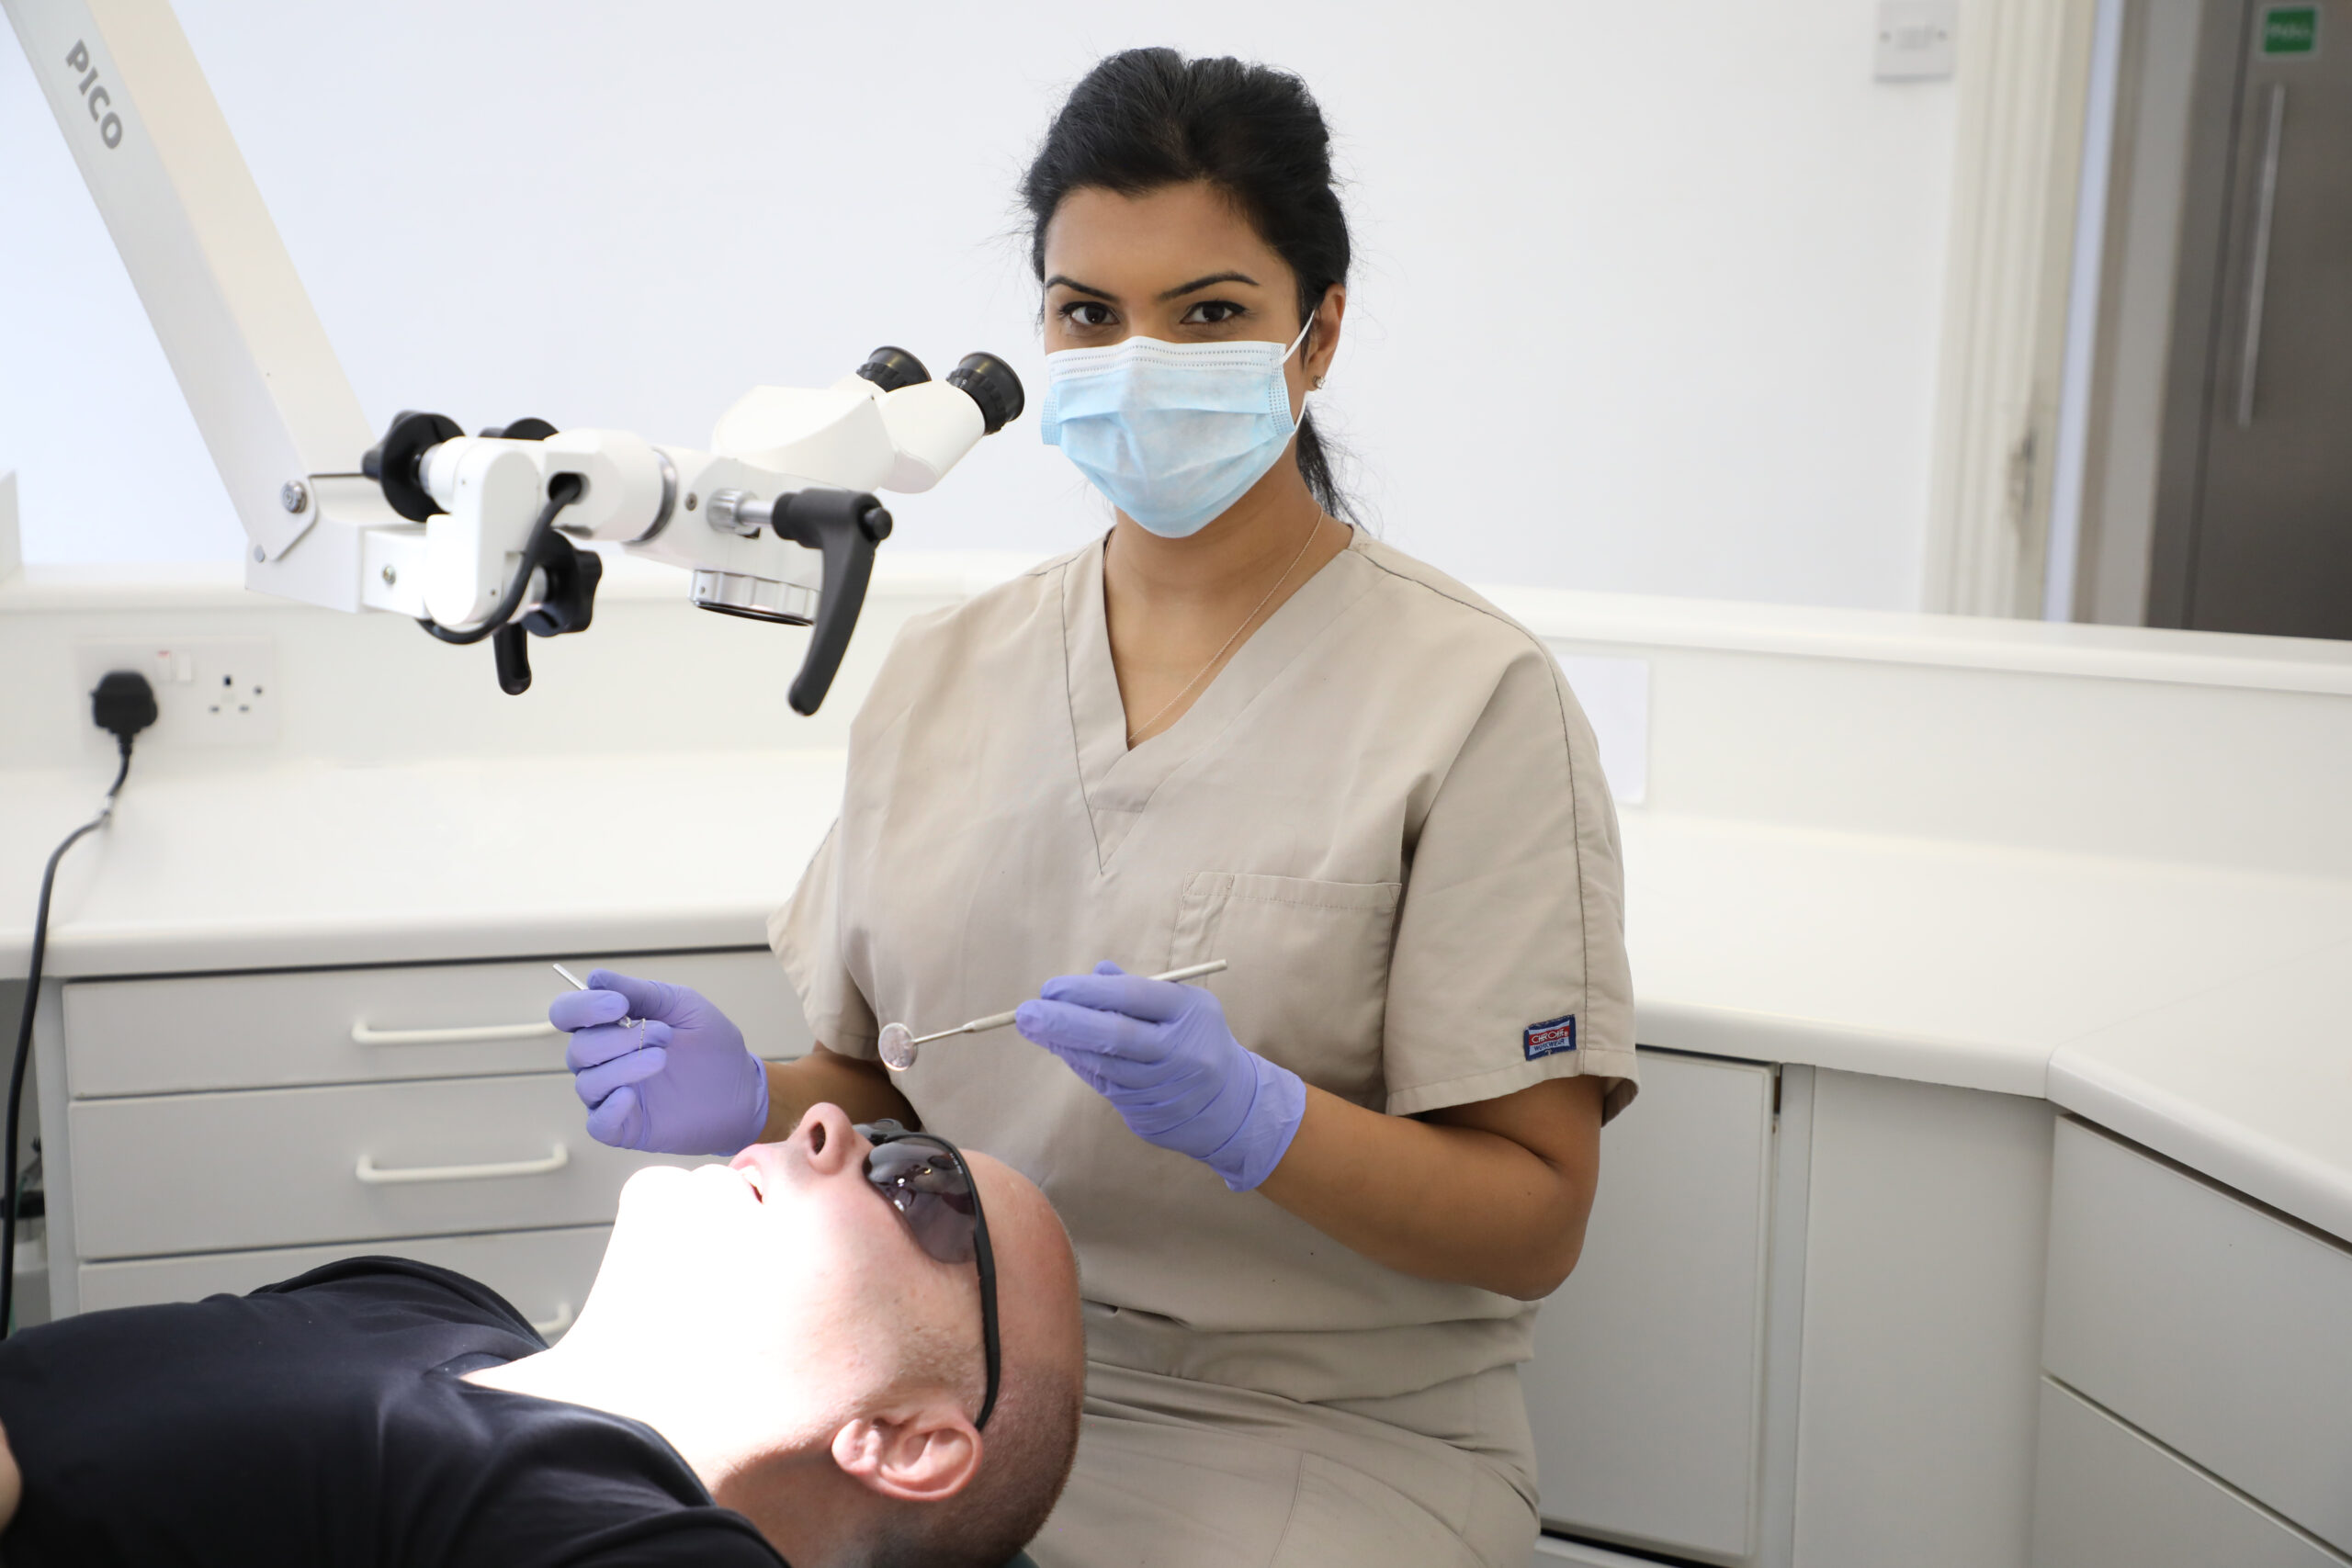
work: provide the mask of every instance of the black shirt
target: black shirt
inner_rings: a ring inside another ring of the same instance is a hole
[[[0,1419],[25,1481],[19,1511],[0,1542],[8,1568],[64,1564],[195,1564],[534,1568],[695,1564],[723,1568],[778,1568],[781,1561],[743,1517],[717,1506],[690,1468],[651,1427],[587,1408],[465,1382],[462,1372],[537,1352],[545,1343],[496,1292],[457,1273],[412,1261],[373,1257],[338,1262],[245,1296],[94,1313],[36,1327],[0,1344]]]

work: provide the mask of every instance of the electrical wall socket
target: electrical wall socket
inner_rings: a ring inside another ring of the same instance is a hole
[[[278,703],[273,639],[261,637],[200,637],[179,639],[93,641],[78,645],[75,651],[78,721],[101,746],[111,750],[113,739],[91,722],[88,697],[105,673],[120,669],[145,674],[154,690],[159,714],[156,724],[136,739],[138,747],[238,747],[266,745],[277,740]]]

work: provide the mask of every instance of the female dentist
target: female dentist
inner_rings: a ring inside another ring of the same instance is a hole
[[[1320,112],[1299,80],[1263,67],[1145,49],[1106,58],[1072,91],[1024,180],[1048,357],[1042,429],[1117,509],[1107,536],[903,632],[854,725],[842,814],[770,932],[820,1044],[799,1062],[763,1067],[717,1010],[681,988],[605,974],[554,1008],[595,1136],[631,1148],[719,1154],[786,1132],[813,1102],[927,1126],[994,1153],[1041,1184],[1074,1236],[1089,1303],[1090,1398],[1075,1476],[1034,1553],[1045,1564],[1524,1566],[1536,1529],[1532,1450],[1518,1378],[1534,1308],[1577,1261],[1596,1180],[1600,1123],[1634,1096],[1635,1069],[1615,819],[1590,733],[1555,661],[1536,638],[1463,587],[1350,527],[1306,406],[1340,345],[1350,246]],[[1001,1009],[1041,977],[1101,960],[1046,983],[1011,1032],[944,1040],[900,1077],[874,1060],[880,1021],[933,1030]],[[1189,987],[1139,976],[1221,956],[1226,973]]]

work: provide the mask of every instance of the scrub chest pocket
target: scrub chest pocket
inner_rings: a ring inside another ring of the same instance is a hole
[[[1383,1046],[1387,980],[1402,884],[1332,882],[1284,876],[1210,871],[1189,875],[1181,892],[1170,951],[1170,968],[1223,956],[1231,966],[1210,981],[1238,1042],[1331,1093],[1374,1110],[1383,1107],[1386,1095]]]

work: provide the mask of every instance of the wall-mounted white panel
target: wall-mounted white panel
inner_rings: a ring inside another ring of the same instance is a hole
[[[1645,804],[1647,789],[1650,671],[1647,660],[1577,653],[1558,655],[1576,697],[1594,732],[1604,773],[1616,803],[1631,807]]]

